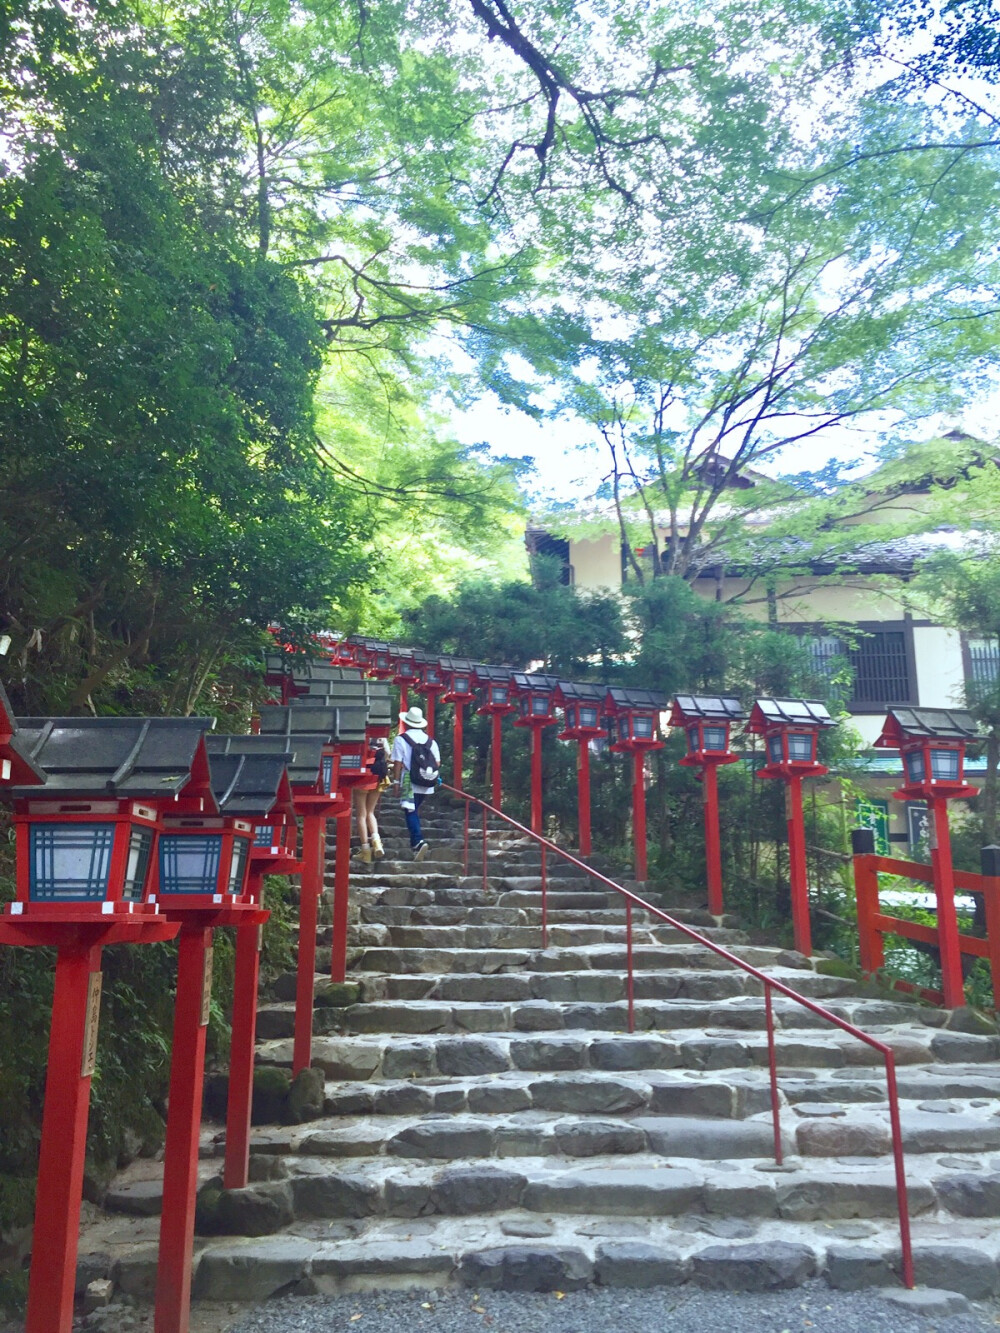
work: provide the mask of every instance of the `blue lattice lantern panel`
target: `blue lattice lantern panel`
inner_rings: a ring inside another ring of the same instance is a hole
[[[250,820],[219,818],[211,819],[164,819],[158,845],[156,899],[167,910],[216,907],[241,901],[244,896],[253,830]]]
[[[514,726],[529,727],[551,725],[556,723],[556,691],[560,683],[558,677],[550,674],[512,672],[510,676],[511,692],[517,711]]]
[[[964,765],[966,745],[977,738],[976,722],[968,711],[895,708],[890,711],[874,747],[899,750],[903,765],[903,786],[895,795],[901,799],[928,799],[934,796],[953,797],[972,797],[978,790],[965,782]]]
[[[215,811],[204,738],[212,719],[78,718],[27,718],[17,721],[17,750],[45,780],[12,788],[18,868],[17,900],[7,908],[10,915],[42,920],[66,921],[139,914],[156,915],[155,868],[160,822],[166,810]]]
[[[765,762],[758,772],[763,777],[820,776],[828,771],[817,759],[819,734],[837,725],[824,703],[811,700],[760,698],[755,701],[746,729],[748,733],[762,736],[765,748]]]
[[[413,649],[396,649],[393,654],[394,673],[391,678],[392,682],[398,686],[414,686],[418,677],[418,667],[414,659]]]
[[[558,738],[562,740],[589,740],[601,738],[607,734],[602,725],[602,716],[606,694],[605,686],[591,683],[577,683],[560,681],[555,692],[555,705],[562,710],[564,719],[563,729]]]
[[[659,738],[660,715],[668,708],[666,696],[656,691],[634,688],[612,687],[606,691],[604,706],[608,721],[610,749],[619,753],[662,748],[663,743]]]
[[[295,751],[261,747],[267,737],[211,737],[209,751],[213,790],[221,813],[225,816],[242,817],[251,822],[254,830],[249,850],[251,871],[280,874],[297,873],[297,851],[298,827],[289,770],[296,760]]]
[[[705,696],[679,695],[674,698],[671,709],[670,726],[684,729],[686,753],[679,761],[684,766],[702,766],[707,763],[722,764],[735,762],[737,758],[730,750],[732,724],[745,719],[746,715],[738,699],[732,696]]]

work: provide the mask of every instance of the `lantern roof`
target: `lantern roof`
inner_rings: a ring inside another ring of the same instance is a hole
[[[590,682],[569,682],[560,680],[556,688],[556,698],[558,703],[591,703],[603,706],[607,693],[607,687],[601,684]]]
[[[206,737],[206,747],[214,770],[215,755],[231,754],[281,756],[285,762],[290,782],[294,785],[309,785],[319,780],[322,761],[323,737],[316,735],[297,734],[283,735],[242,735],[218,734]]]
[[[511,677],[511,668],[504,666],[477,664],[473,664],[472,668],[477,684],[481,685],[496,684],[509,684]]]
[[[680,725],[693,720],[708,720],[720,722],[729,722],[740,721],[746,718],[746,713],[737,697],[732,696],[696,695],[679,694],[674,697],[671,715],[671,725]]]
[[[289,737],[300,734],[318,737],[323,744],[331,744],[335,741],[338,725],[337,708],[319,705],[312,701],[302,701],[292,705],[266,705],[260,708],[260,725],[262,734]]]
[[[538,692],[545,693],[554,693],[560,682],[558,675],[542,673],[528,673],[509,671],[508,677],[514,689],[520,693]]]
[[[20,751],[34,765],[46,772],[45,795],[93,797],[110,794],[122,798],[161,799],[181,794],[203,796],[213,805],[204,735],[216,725],[213,717],[106,717],[31,717],[18,719]],[[14,787],[14,796],[30,795],[38,789]]]
[[[275,813],[295,814],[288,774],[288,764],[292,756],[290,752],[278,754],[258,753],[252,754],[229,751],[209,754],[212,788],[221,814],[252,818],[264,818]]]
[[[836,723],[825,704],[814,700],[759,698],[755,701],[746,730],[751,733],[759,734],[769,725],[800,725],[822,729],[833,727]]]
[[[667,696],[661,692],[638,688],[608,687],[604,698],[610,712],[618,712],[639,709],[658,711],[664,711],[668,704]]]
[[[977,725],[971,713],[966,710],[891,708],[885,721],[882,733],[874,743],[875,748],[898,748],[901,741],[909,739],[925,738],[956,741],[968,741],[978,738]]]
[[[453,673],[455,672],[472,674],[475,666],[471,660],[455,656],[446,655],[439,658],[439,664],[441,668]]]
[[[41,766],[34,762],[28,753],[28,740],[20,730],[11,705],[2,684],[0,684],[0,767],[3,762],[10,763],[9,776],[9,785],[38,785],[45,781],[45,774]]]

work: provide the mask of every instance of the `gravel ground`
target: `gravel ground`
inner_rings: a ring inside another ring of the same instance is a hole
[[[533,1333],[702,1333],[797,1333],[804,1330],[828,1333],[979,1333],[1000,1326],[1000,1304],[974,1305],[968,1313],[945,1315],[917,1315],[888,1302],[872,1292],[844,1293],[816,1284],[776,1293],[756,1294],[703,1291],[697,1289],[613,1290],[590,1288],[569,1294],[473,1293],[466,1290],[395,1292],[275,1300],[234,1324],[232,1333],[392,1333]]]

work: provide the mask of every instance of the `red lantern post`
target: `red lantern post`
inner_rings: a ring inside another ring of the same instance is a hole
[[[743,720],[746,715],[735,697],[677,695],[673,701],[670,724],[685,729],[687,751],[679,761],[680,765],[698,768],[703,785],[707,888],[709,911],[717,917],[724,912],[718,794],[717,771],[720,766],[736,762],[739,757],[730,751],[730,729],[733,722]]]
[[[759,771],[759,777],[781,779],[786,783],[786,808],[789,857],[789,878],[795,949],[809,957],[812,953],[805,832],[801,783],[804,778],[826,775],[828,769],[816,760],[819,733],[836,725],[825,705],[816,701],[763,698],[756,700],[746,729],[747,733],[763,735],[768,759]]]
[[[947,802],[954,799],[967,799],[978,794],[978,789],[964,782],[964,755],[967,742],[976,737],[976,726],[971,714],[963,710],[936,710],[892,708],[874,747],[899,750],[903,758],[904,784],[893,796],[901,800],[923,799],[927,802],[931,824],[930,849],[940,947],[944,1005],[949,1008],[962,1007],[966,1004],[954,891],[954,878]]]
[[[511,691],[517,703],[518,713],[514,721],[514,727],[531,728],[531,831],[541,834],[543,827],[542,774],[542,733],[545,727],[558,724],[555,714],[555,692],[559,682],[556,676],[537,673],[515,673],[510,674]]]
[[[505,714],[515,711],[515,705],[510,702],[510,671],[507,667],[478,664],[474,669],[475,682],[479,692],[479,706],[476,713],[491,717],[491,802],[495,808],[500,809],[502,798],[502,721]]]
[[[648,875],[645,784],[645,758],[647,751],[663,748],[663,742],[657,738],[658,716],[666,707],[666,697],[654,691],[613,687],[608,690],[605,702],[611,751],[631,753],[633,757],[633,820],[635,877],[638,882],[644,882]]]
[[[576,740],[578,745],[577,766],[579,849],[582,856],[591,855],[590,746],[592,741],[606,736],[607,732],[600,725],[602,707],[606,692],[602,685],[560,682],[556,691],[556,703],[564,712],[564,728],[557,738],[561,740]]]
[[[414,657],[419,673],[415,686],[416,690],[425,696],[425,712],[428,734],[433,737],[435,728],[436,699],[446,688],[439,660],[425,653],[415,652]]]
[[[5,798],[14,802],[18,863],[17,897],[0,920],[0,942],[56,948],[57,957],[26,1326],[30,1333],[68,1333],[71,1328],[90,1085],[95,1066],[101,991],[100,953],[106,944],[158,942],[176,936],[177,926],[163,917],[152,892],[159,809],[174,806],[207,766],[202,738],[209,719],[79,718],[32,718],[15,725],[5,696],[0,689],[0,778]]]

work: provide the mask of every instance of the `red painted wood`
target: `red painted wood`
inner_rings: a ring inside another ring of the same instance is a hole
[[[502,713],[493,713],[491,721],[492,725],[491,754],[492,778],[492,802],[495,807],[500,808],[502,800]]]
[[[811,956],[811,929],[809,909],[806,848],[801,777],[790,773],[786,778],[787,826],[789,861],[790,891],[795,949],[807,956]]]
[[[336,823],[335,864],[331,964],[331,979],[337,983],[346,980],[346,963],[348,928],[350,881],[350,810],[338,815]]]
[[[591,837],[590,766],[589,738],[579,738],[578,744],[577,780],[578,794],[579,849],[582,856],[589,856],[592,850]]]
[[[460,791],[463,786],[463,756],[464,740],[463,736],[464,718],[464,704],[456,700],[454,704],[453,745],[453,783]]]
[[[542,831],[543,816],[542,795],[542,726],[534,725],[531,729],[531,830],[539,835]]]
[[[933,870],[936,901],[937,929],[941,959],[942,985],[945,1006],[949,1008],[963,1007],[966,1003],[961,965],[961,952],[955,902],[955,894],[947,803],[945,798],[930,797],[928,801],[932,823],[931,865]]]
[[[638,882],[645,882],[648,876],[645,780],[645,755],[642,749],[633,752],[633,817],[635,877]]]
[[[100,971],[101,946],[65,943],[58,950],[49,1045],[26,1326],[26,1333],[68,1333],[72,1325],[80,1213],[91,1078],[82,1076],[88,995],[91,974]]]
[[[293,1075],[309,1067],[311,1059],[315,974],[316,940],[318,920],[318,900],[323,884],[326,818],[308,813],[303,820],[303,851],[300,896],[295,1025],[293,1049]]]
[[[884,967],[884,951],[882,937],[877,922],[879,914],[878,885],[878,871],[873,862],[878,859],[865,855],[854,857],[854,872],[859,938],[859,957],[862,970],[872,974]]]
[[[207,1024],[202,1023],[206,954],[211,945],[212,931],[201,924],[184,921],[178,937],[178,971],[164,1159],[164,1180],[154,1322],[155,1333],[187,1333],[189,1326],[193,1244],[205,1047]]]
[[[436,695],[436,691],[427,691],[426,698],[425,715],[427,723],[426,729],[429,736],[433,737],[435,725],[435,717]]]
[[[703,771],[704,826],[706,855],[706,871],[708,898],[708,911],[717,916],[724,913],[717,771],[717,764],[705,763]]]
[[[258,925],[240,924],[236,930],[234,994],[230,1056],[226,1129],[226,1146],[223,1183],[226,1189],[243,1188],[247,1185],[252,1101],[255,1039],[260,955],[259,949],[260,929]]]

